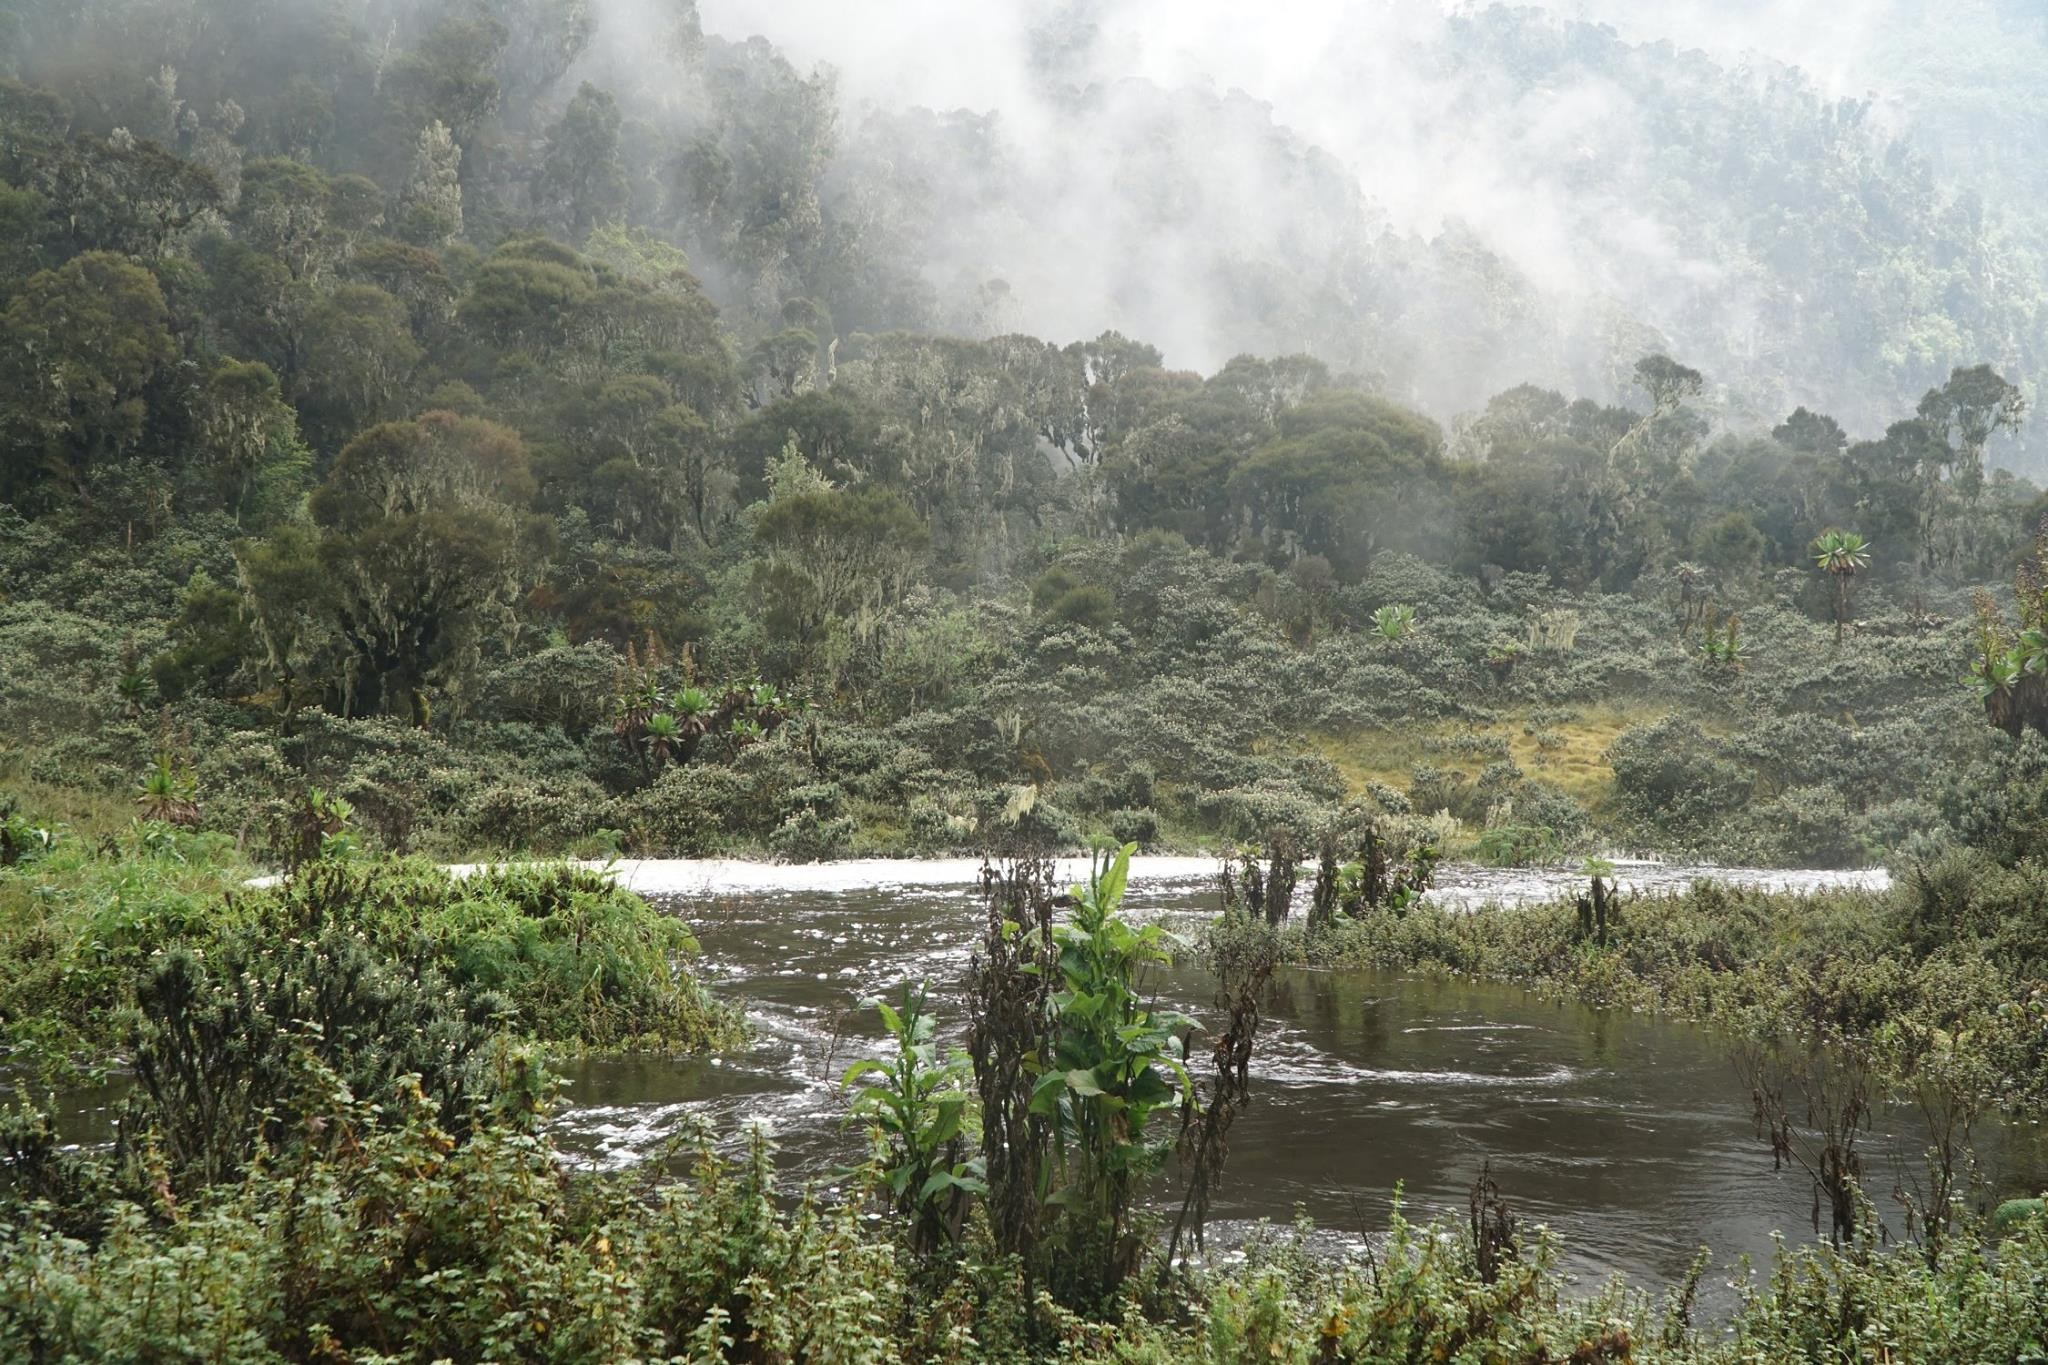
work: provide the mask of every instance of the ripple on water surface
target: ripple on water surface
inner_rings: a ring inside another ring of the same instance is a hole
[[[1365,972],[1288,969],[1276,977],[1254,1067],[1254,1101],[1233,1130],[1231,1167],[1215,1209],[1223,1239],[1262,1218],[1285,1222],[1301,1206],[1341,1244],[1361,1227],[1380,1227],[1398,1184],[1412,1214],[1463,1216],[1470,1182],[1486,1162],[1524,1222],[1555,1226],[1575,1272],[1661,1281],[1681,1274],[1702,1242],[1723,1255],[1768,1254],[1770,1229],[1806,1234],[1811,1195],[1791,1174],[1776,1173],[1752,1131],[1748,1100],[1720,1043],[1699,1031],[1655,1018],[1600,1013],[1500,986],[1397,978]],[[883,1043],[877,1020],[861,1003],[906,981],[927,980],[942,1029],[957,1040],[966,1020],[961,982],[979,933],[978,862],[958,860],[777,866],[710,862],[621,863],[625,882],[686,917],[700,937],[713,989],[746,1001],[756,1030],[751,1046],[710,1060],[594,1060],[573,1069],[560,1130],[566,1147],[602,1166],[640,1161],[696,1119],[733,1139],[738,1126],[757,1121],[774,1133],[790,1178],[830,1180],[863,1152],[861,1135],[847,1126],[839,1074]],[[1212,860],[1137,858],[1127,908],[1187,930],[1216,908]],[[1645,894],[1680,888],[1699,877],[1789,891],[1883,885],[1883,872],[1795,872],[1621,864],[1619,881]],[[1548,898],[1580,883],[1577,874],[1449,867],[1434,897],[1464,907]],[[2048,1179],[2042,1152],[1994,1137],[1984,1150],[1993,1169]],[[1211,988],[1200,972],[1175,968],[1153,983],[1162,998],[1200,1013]],[[1888,1117],[1867,1146],[1872,1170],[1909,1144]],[[1070,860],[1062,874],[1083,877],[1086,863]]]

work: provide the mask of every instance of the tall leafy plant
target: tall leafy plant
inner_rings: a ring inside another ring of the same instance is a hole
[[[1414,629],[1416,613],[1412,606],[1401,604],[1388,604],[1376,609],[1373,618],[1373,632],[1385,643],[1397,643],[1407,638]]]
[[[935,1041],[933,1019],[924,1010],[924,992],[904,984],[899,1008],[878,1000],[875,1005],[895,1046],[892,1057],[863,1059],[845,1073],[844,1084],[859,1086],[854,1098],[854,1114],[869,1119],[880,1141],[880,1181],[893,1211],[907,1222],[912,1250],[922,1254],[957,1241],[971,1195],[987,1193],[981,1159],[964,1157],[964,1134],[971,1095],[966,1083],[972,1068],[966,1053],[956,1049],[941,1058]]]
[[[1168,937],[1157,924],[1134,924],[1120,914],[1135,845],[1126,845],[1094,861],[1087,885],[1074,888],[1072,920],[1052,927],[1058,987],[1051,996],[1050,1048],[1041,1061],[1029,1108],[1048,1122],[1053,1158],[1046,1172],[1049,1203],[1058,1209],[1062,1230],[1054,1288],[1067,1288],[1069,1301],[1112,1293],[1137,1265],[1144,1239],[1133,1228],[1134,1205],[1171,1150],[1173,1137],[1152,1123],[1163,1108],[1170,1116],[1193,1091],[1184,1060],[1185,1016],[1147,1004],[1139,990],[1146,969],[1169,962]]]

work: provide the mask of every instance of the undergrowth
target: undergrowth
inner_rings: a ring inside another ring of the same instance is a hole
[[[684,924],[620,888],[606,875],[558,865],[496,868],[459,878],[419,860],[317,861],[278,885],[249,886],[254,870],[220,834],[138,825],[93,844],[64,831],[47,855],[0,870],[0,1055],[52,1078],[94,1073],[125,1056],[138,1018],[137,989],[170,953],[217,958],[230,949],[287,945],[335,927],[360,941],[375,959],[430,966],[475,1014],[489,996],[501,1025],[556,1052],[643,1047],[687,1051],[733,1041],[741,1027],[736,1013],[711,1001],[687,970],[697,945]]]

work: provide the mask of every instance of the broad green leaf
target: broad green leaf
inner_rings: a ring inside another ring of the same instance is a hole
[[[1099,1096],[1105,1093],[1092,1069],[1078,1068],[1065,1073],[1066,1085],[1076,1093],[1085,1096]]]
[[[864,1076],[878,1073],[886,1075],[891,1069],[888,1063],[878,1059],[869,1058],[857,1062],[846,1071],[842,1078],[842,1084],[850,1084]]]

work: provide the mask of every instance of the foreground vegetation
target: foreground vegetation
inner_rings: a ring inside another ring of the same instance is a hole
[[[1747,1287],[1730,1322],[1695,1323],[1682,1293],[1662,1303],[1617,1287],[1586,1295],[1561,1279],[1549,1244],[1532,1239],[1503,1268],[1484,1274],[1466,1229],[1394,1224],[1371,1258],[1343,1262],[1281,1234],[1254,1245],[1244,1260],[1159,1287],[1147,1282],[1100,1316],[1077,1316],[1040,1294],[977,1218],[956,1254],[937,1260],[911,1253],[904,1220],[871,1221],[860,1206],[779,1198],[765,1146],[734,1162],[701,1152],[689,1180],[649,1186],[646,1176],[568,1181],[530,1117],[481,1124],[460,1143],[417,1103],[395,1125],[336,1094],[316,1141],[189,1205],[123,1205],[98,1241],[61,1235],[45,1210],[0,1231],[0,1344],[13,1359],[394,1360],[612,1361],[630,1359],[801,1361],[1358,1361],[2023,1362],[2040,1358],[2048,1312],[2048,1219],[2022,1220],[1991,1254],[1972,1230],[1930,1256],[1867,1245],[1785,1251]]]
[[[459,879],[422,862],[358,859],[335,839],[280,886],[245,886],[254,871],[222,836],[145,823],[95,846],[64,831],[42,845],[44,827],[10,811],[0,821],[25,850],[0,872],[0,1041],[9,1064],[61,1076],[96,1071],[119,1059],[131,1062],[147,1028],[164,1023],[172,999],[214,999],[205,1027],[223,1029],[223,1046],[247,1027],[380,1032],[397,1026],[377,1013],[418,997],[439,997],[476,1039],[503,1028],[552,1052],[639,1047],[692,1051],[734,1039],[737,1015],[707,998],[687,969],[696,944],[679,920],[656,912],[604,876],[559,866],[492,869]],[[404,1074],[401,1038],[391,1064]]]
[[[1019,863],[991,885],[988,928],[974,972],[973,1061],[941,1057],[914,994],[886,1013],[894,1052],[849,1074],[876,1146],[845,1197],[777,1190],[770,1146],[757,1135],[742,1152],[682,1133],[688,1177],[664,1161],[611,1177],[570,1174],[544,1128],[553,1093],[530,1037],[565,1030],[616,1036],[604,1013],[553,1013],[545,972],[499,976],[507,1004],[482,1021],[461,964],[485,953],[489,931],[394,973],[387,923],[490,919],[493,906],[590,897],[630,904],[556,870],[461,887],[422,869],[310,864],[236,923],[293,922],[297,937],[259,933],[207,989],[178,992],[165,979],[210,967],[141,965],[132,1041],[140,1079],[111,1153],[68,1151],[30,1107],[0,1125],[0,1348],[12,1359],[376,1360],[1139,1361],[2033,1361],[2048,1344],[2048,1220],[2016,1208],[1995,1234],[1964,1206],[1891,1248],[1866,1224],[1834,1244],[1784,1250],[1739,1287],[1731,1315],[1704,1319],[1693,1301],[1704,1268],[1659,1299],[1617,1283],[1588,1293],[1562,1277],[1551,1240],[1476,1192],[1470,1227],[1392,1223],[1368,1254],[1337,1257],[1306,1228],[1255,1235],[1240,1258],[1188,1264],[1162,1248],[1199,1246],[1203,1180],[1220,1174],[1230,1116],[1249,1096],[1230,1077],[1256,1055],[1257,999],[1281,947],[1268,894],[1292,879],[1279,864],[1233,871],[1213,951],[1223,1017],[1213,1069],[1181,1051],[1180,1020],[1155,1012],[1133,989],[1164,941],[1120,917],[1121,862],[1108,861],[1079,893],[1069,922],[1037,864]],[[1341,952],[1441,935],[1425,912],[1389,901],[1320,933]],[[1190,1199],[1170,1218],[1146,1197],[1149,1175],[1176,1165]],[[1496,945],[1540,937],[1548,911],[1503,923]],[[312,917],[360,905],[360,927],[328,939]],[[1642,956],[1635,915],[1617,921],[1617,955]],[[1697,924],[1730,916],[1704,889],[1687,912]]]

